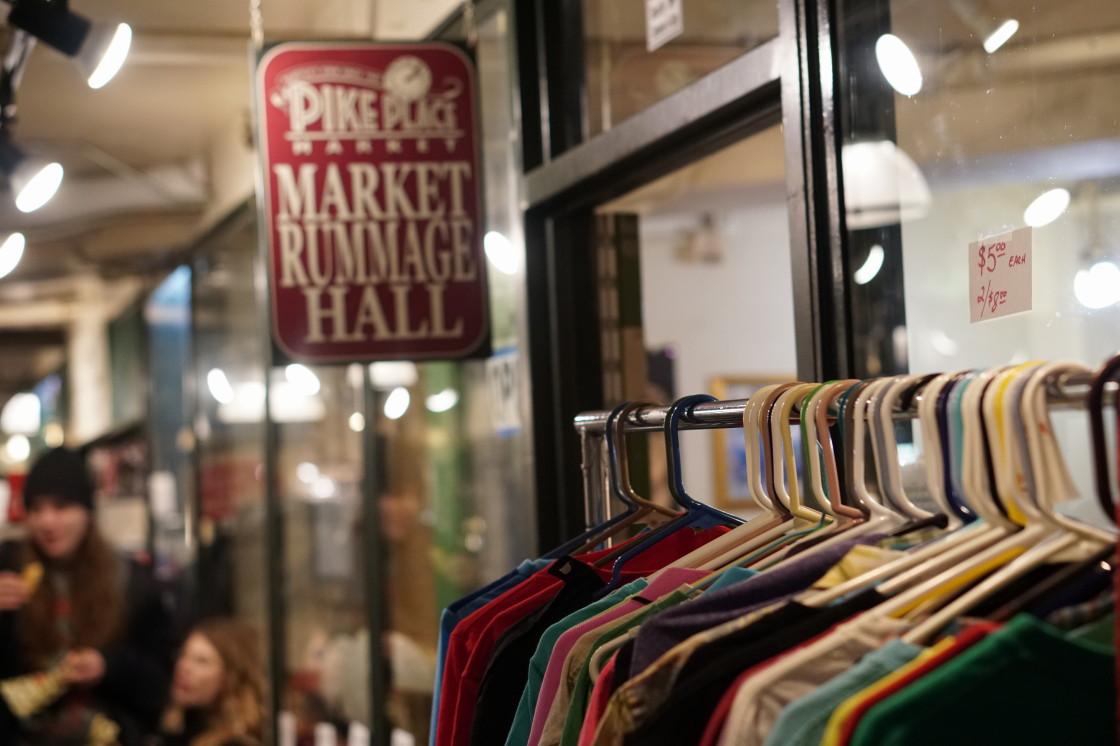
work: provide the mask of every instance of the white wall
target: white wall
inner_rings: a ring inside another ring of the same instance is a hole
[[[723,194],[712,213],[727,250],[719,264],[681,263],[676,255],[688,232],[700,222],[701,210],[641,217],[641,247],[643,318],[647,350],[668,346],[676,350],[676,394],[710,392],[710,382],[713,376],[779,376],[783,381],[796,378],[796,348],[794,334],[794,309],[786,203],[780,187],[741,194],[737,206]],[[710,433],[686,433],[682,438],[685,484],[695,498],[709,502],[714,495],[713,437]]]

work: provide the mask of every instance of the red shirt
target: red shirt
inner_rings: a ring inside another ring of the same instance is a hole
[[[436,746],[468,746],[479,687],[494,651],[502,636],[523,619],[546,605],[561,590],[562,581],[544,568],[465,618],[456,626],[449,639],[445,663],[436,732]],[[730,530],[726,527],[719,527],[698,530],[688,527],[676,531],[630,560],[621,574],[625,583],[649,575]],[[616,549],[617,547],[577,556],[573,559],[590,564]],[[607,581],[611,576],[610,565],[595,570]]]
[[[592,746],[597,728],[599,723],[612,695],[611,684],[616,667],[617,653],[615,653],[601,670],[592,690],[579,736],[578,746]]]

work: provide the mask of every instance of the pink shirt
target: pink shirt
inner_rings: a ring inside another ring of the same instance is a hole
[[[554,699],[559,689],[567,657],[579,639],[588,633],[610,622],[637,610],[676,590],[682,585],[693,582],[707,576],[709,572],[686,568],[667,568],[639,594],[566,631],[557,641],[551,654],[543,679],[532,722],[528,746],[538,746]]]
[[[586,713],[579,737],[578,746],[592,746],[599,722],[608,705],[612,693],[611,684],[616,667],[617,653],[615,653],[601,671],[595,682],[588,704]]]

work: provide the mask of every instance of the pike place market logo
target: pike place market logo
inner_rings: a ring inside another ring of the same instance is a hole
[[[459,123],[459,103],[464,90],[462,81],[453,78],[437,81],[428,63],[413,55],[403,55],[396,58],[382,71],[362,66],[337,63],[318,63],[293,68],[279,77],[268,96],[269,104],[287,114],[289,128],[285,135],[294,155],[312,155],[320,145],[326,155],[343,154],[343,142],[353,142],[356,154],[372,154],[378,144],[388,153],[403,153],[406,142],[420,154],[430,153],[433,143],[442,143],[447,152],[452,152],[465,134]]]

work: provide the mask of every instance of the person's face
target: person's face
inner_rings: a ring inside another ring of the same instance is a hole
[[[172,694],[172,698],[175,704],[184,708],[205,708],[215,704],[222,689],[225,675],[225,667],[217,649],[203,636],[196,633],[187,640],[176,664]]]
[[[88,532],[91,519],[90,512],[84,507],[49,496],[41,496],[36,498],[28,513],[27,524],[31,539],[37,548],[50,560],[67,560],[74,555]]]

